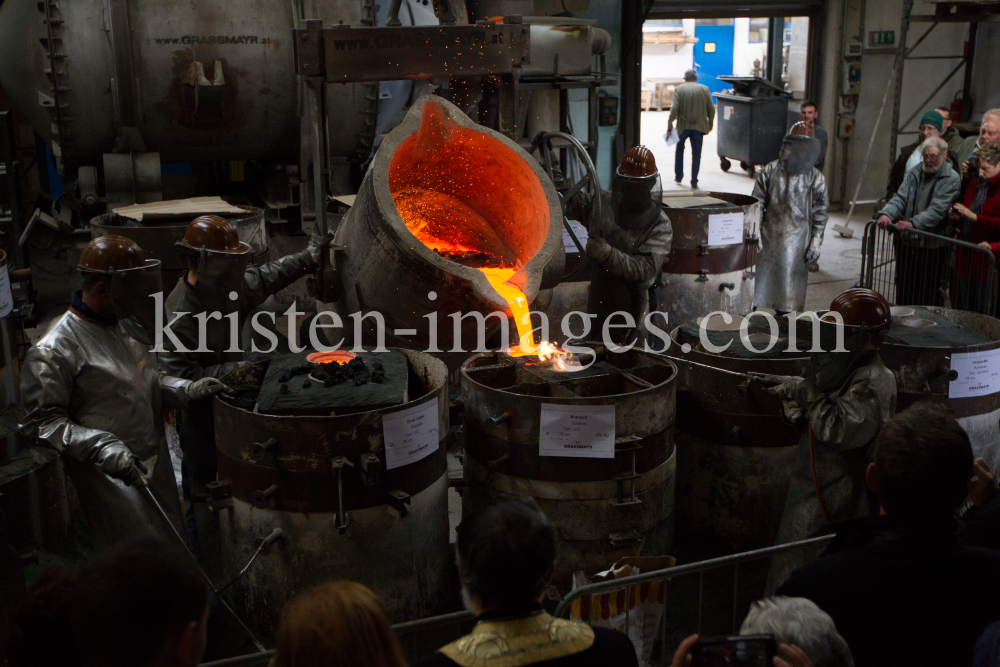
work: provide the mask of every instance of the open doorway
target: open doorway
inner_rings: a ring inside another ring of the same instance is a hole
[[[666,146],[665,137],[674,90],[684,82],[685,71],[694,69],[698,75],[698,82],[707,86],[715,99],[718,93],[727,94],[734,88],[734,83],[719,77],[760,77],[787,95],[788,109],[779,106],[784,115],[780,120],[774,117],[774,104],[771,108],[772,124],[782,124],[781,133],[797,119],[799,104],[805,99],[810,23],[809,17],[788,17],[670,18],[659,16],[643,23],[641,115],[641,142],[654,152],[664,183],[664,190],[691,190],[691,144],[686,145],[684,159],[684,177],[681,184],[675,184],[675,148]],[[753,176],[757,168],[776,156],[756,164],[721,159],[718,149],[718,119],[703,140],[697,189],[749,194],[753,188]],[[780,48],[780,55],[771,62],[770,51]]]

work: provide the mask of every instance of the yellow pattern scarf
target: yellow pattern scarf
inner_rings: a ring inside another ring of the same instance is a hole
[[[543,611],[525,618],[488,620],[479,622],[471,633],[442,648],[440,652],[463,667],[518,667],[573,654],[586,650],[594,643],[594,632],[587,624],[555,618]]]

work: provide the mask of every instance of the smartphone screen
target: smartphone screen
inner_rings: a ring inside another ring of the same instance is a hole
[[[777,644],[773,635],[745,635],[725,637],[710,637],[699,640],[692,649],[692,667],[773,667],[773,659],[777,653]]]

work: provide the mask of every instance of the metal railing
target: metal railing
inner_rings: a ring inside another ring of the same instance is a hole
[[[737,595],[740,565],[769,558],[775,555],[824,547],[834,540],[835,536],[829,535],[750,551],[679,566],[652,571],[583,586],[573,590],[559,602],[553,615],[568,619],[573,602],[584,597],[625,590],[626,630],[630,621],[630,592],[633,586],[658,581],[665,583],[687,576],[698,575],[698,626],[694,631],[701,632],[704,595],[704,574],[710,571],[729,567],[733,568],[732,632],[738,630],[738,616]],[[455,630],[454,640],[462,635],[460,629],[475,617],[469,611],[461,611],[397,624],[392,627],[402,642],[407,636],[450,627]],[[246,655],[204,663],[200,667],[265,667],[276,652],[272,651]],[[671,663],[672,651],[664,645],[668,614],[664,608],[657,638],[661,646],[661,658],[663,666]]]
[[[899,231],[894,227],[880,228],[874,220],[866,225],[862,245],[862,263],[859,285],[879,292],[893,305],[941,306],[996,316],[998,309],[998,264],[992,251],[972,243],[914,229]]]

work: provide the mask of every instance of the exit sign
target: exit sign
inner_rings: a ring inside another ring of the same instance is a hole
[[[868,42],[869,46],[891,46],[895,44],[895,31],[889,30],[885,30],[881,31],[870,31]]]

